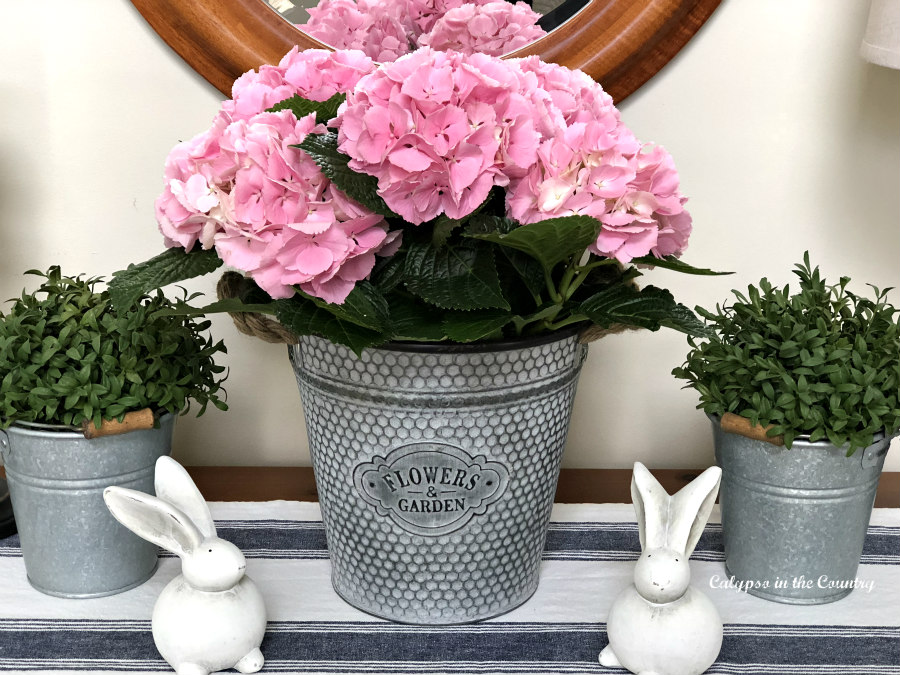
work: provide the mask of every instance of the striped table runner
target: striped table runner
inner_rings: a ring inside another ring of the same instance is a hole
[[[248,559],[248,572],[266,596],[270,620],[263,648],[267,672],[372,674],[488,674],[625,673],[598,665],[597,655],[606,642],[605,621],[608,608],[619,591],[631,582],[633,565],[640,549],[631,505],[556,505],[548,537],[538,592],[528,603],[503,617],[479,624],[449,627],[404,626],[377,620],[348,606],[330,589],[330,569],[318,504],[291,502],[211,504],[222,537],[240,545]],[[713,599],[725,622],[723,649],[710,674],[853,675],[900,674],[900,509],[877,509],[873,515],[854,592],[838,603],[811,607],[783,605],[758,599],[729,586],[724,572],[721,529],[715,512],[692,558],[693,583]],[[139,588],[107,599],[62,600],[42,595],[28,586],[16,536],[0,542],[0,672],[119,672],[146,673],[171,671],[154,648],[148,620],[156,597],[166,583],[181,571],[178,559],[164,556],[154,577]]]

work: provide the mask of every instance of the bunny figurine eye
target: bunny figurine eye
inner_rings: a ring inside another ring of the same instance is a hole
[[[687,557],[667,549],[657,548],[645,551],[640,557],[636,564],[634,575],[634,582],[639,594],[650,602],[659,603],[666,603],[674,601],[684,595],[690,583],[690,570]]]
[[[246,561],[241,551],[233,544],[227,541],[215,538],[205,540],[198,546],[193,555],[185,558],[182,565],[182,573],[186,581],[194,588],[204,591],[222,591],[232,587],[243,577],[246,569]]]

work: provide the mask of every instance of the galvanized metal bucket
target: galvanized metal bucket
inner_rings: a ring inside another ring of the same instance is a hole
[[[110,595],[136,587],[152,576],[157,564],[158,548],[127,530],[111,516],[102,498],[104,487],[118,485],[153,494],[155,459],[170,452],[174,423],[173,414],[161,417],[159,428],[88,440],[78,431],[64,427],[18,424],[0,433],[0,450],[5,465],[28,581],[38,590],[50,595],[69,598],[86,598]]]
[[[331,561],[333,588],[349,603],[375,616],[411,624],[449,624],[471,622],[502,614],[525,602],[537,589],[539,568],[580,368],[588,350],[570,333],[515,343],[475,346],[396,345],[366,350],[360,358],[346,348],[316,337],[304,337],[288,350],[300,387]]]
[[[879,479],[891,439],[882,437],[869,447],[846,457],[846,451],[825,442],[812,443],[801,438],[794,441],[790,450],[769,443],[722,431],[717,418],[711,416],[717,462],[723,470],[720,497],[727,572],[737,586],[756,596],[788,604],[822,604],[842,599],[862,582],[856,576]]]

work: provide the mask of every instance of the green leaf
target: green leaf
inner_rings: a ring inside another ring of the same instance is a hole
[[[595,324],[603,328],[608,328],[616,324],[622,324],[644,328],[654,331],[664,326],[690,333],[690,318],[686,315],[694,316],[687,308],[677,304],[669,291],[651,286],[639,289],[623,285],[616,285],[600,291],[580,304],[576,313],[584,315]]]
[[[445,340],[447,336],[442,325],[444,312],[415,298],[395,293],[388,298],[394,340],[436,342]]]
[[[129,265],[126,269],[114,273],[114,277],[108,286],[111,300],[114,306],[120,309],[128,309],[142,296],[150,291],[177,282],[208,274],[221,266],[222,262],[213,249],[188,252],[180,248],[172,248],[159,255],[142,263]]]
[[[671,310],[670,316],[660,322],[660,325],[692,336],[705,337],[709,337],[714,332],[709,328],[687,307],[679,303],[674,306]]]
[[[721,276],[735,274],[732,272],[719,272],[708,269],[695,267],[688,264],[673,256],[668,256],[661,258],[651,255],[648,255],[632,259],[631,263],[635,264],[659,267],[687,274],[707,276]]]
[[[323,300],[304,294],[302,296],[320,308],[326,310],[342,321],[347,321],[378,332],[388,332],[390,324],[390,314],[387,302],[379,290],[366,280],[357,283],[342,304],[327,303]]]
[[[238,298],[226,298],[201,307],[194,307],[186,303],[180,302],[170,309],[165,309],[158,311],[157,316],[191,316],[222,313],[248,312],[270,314],[275,314],[275,303],[245,303]]]
[[[401,250],[388,258],[379,258],[370,277],[371,283],[384,294],[391,293],[402,281],[403,275],[405,271],[405,252]]]
[[[408,289],[431,304],[447,309],[469,310],[490,308],[511,309],[501,290],[492,248],[478,242],[466,241],[459,244],[438,248],[426,243],[413,243],[407,253],[404,280]]]
[[[338,109],[346,98],[345,94],[339,93],[322,102],[312,101],[297,95],[282,101],[269,108],[267,112],[277,112],[283,110],[290,110],[298,120],[312,113],[316,113],[316,121],[323,124],[337,116]]]
[[[539,296],[546,291],[546,287],[545,278],[541,264],[536,260],[530,256],[520,251],[505,247],[502,249],[503,255],[510,265],[521,279],[528,291],[534,296]]]
[[[358,355],[366,348],[386,342],[386,336],[382,333],[365,328],[351,322],[340,319],[330,312],[299,296],[288,299],[276,301],[276,316],[281,324],[299,336],[306,335],[317,335],[333,342],[347,346]]]
[[[385,217],[400,218],[385,203],[378,193],[378,181],[374,176],[354,171],[348,167],[349,157],[339,152],[337,134],[333,132],[320,135],[308,135],[298,147],[307,152],[330,180],[349,197],[374,212]]]
[[[463,224],[462,220],[453,219],[448,217],[443,213],[433,221],[432,236],[432,245],[439,247],[444,246],[452,233]]]
[[[488,309],[468,312],[455,311],[446,313],[442,325],[444,331],[451,340],[464,343],[480,340],[494,335],[504,326],[512,320],[511,314],[505,311]]]
[[[479,217],[467,231],[467,236],[522,251],[540,262],[543,267],[549,270],[558,263],[581,253],[596,239],[601,227],[600,221],[588,216],[569,216],[555,218],[517,227],[507,232],[508,224],[505,219],[494,217]],[[488,231],[492,224],[495,230]]]

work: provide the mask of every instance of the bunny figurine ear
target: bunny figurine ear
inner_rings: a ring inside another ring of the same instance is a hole
[[[696,546],[704,528],[716,499],[721,479],[721,469],[713,465],[672,497],[671,514],[668,536],[668,543],[671,548],[682,551],[689,557]]]
[[[666,536],[670,497],[662,486],[642,463],[636,462],[634,466],[631,487],[632,500],[638,521],[640,541],[643,550],[650,548],[661,548],[666,546]]]
[[[126,488],[112,486],[104,490],[103,497],[111,513],[120,523],[139,536],[181,557],[188,555],[203,541],[204,537],[185,514],[167,503],[150,495]]]
[[[155,491],[158,498],[173,505],[189,517],[204,536],[208,538],[216,536],[215,525],[207,504],[205,500],[188,473],[178,462],[167,456],[162,456],[156,461],[155,476]]]

